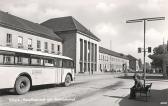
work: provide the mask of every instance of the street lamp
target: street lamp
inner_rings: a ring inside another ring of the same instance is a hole
[[[132,23],[143,22],[144,24],[144,49],[143,47],[144,51],[144,83],[145,85],[146,75],[145,76],[146,73],[146,62],[145,61],[146,53],[145,48],[146,50],[145,46],[146,48],[146,37],[145,39],[146,33],[146,22],[148,21],[152,21],[165,20],[165,17],[156,17],[152,18],[147,18],[137,19],[131,20],[127,20],[126,23]]]

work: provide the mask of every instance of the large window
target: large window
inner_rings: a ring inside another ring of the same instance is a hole
[[[12,56],[4,55],[3,58],[3,63],[6,64],[14,64],[14,56]]]
[[[52,59],[44,59],[44,66],[54,66],[54,60]]]
[[[58,67],[62,67],[62,59],[57,58],[56,60],[55,58],[55,66]]]
[[[29,58],[18,56],[16,57],[15,58],[15,64],[24,65],[29,65]]]
[[[12,42],[12,34],[7,34],[7,36],[6,43],[11,44]]]
[[[42,66],[43,64],[43,59],[37,58],[31,58],[31,64],[29,65]]]
[[[73,68],[73,62],[69,60],[63,60],[62,64],[63,62],[63,68]]]

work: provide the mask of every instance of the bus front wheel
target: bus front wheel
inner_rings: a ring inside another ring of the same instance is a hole
[[[15,83],[15,92],[20,95],[23,94],[27,93],[30,89],[30,82],[29,78],[28,78],[25,76],[22,76],[18,77]]]
[[[71,85],[71,77],[68,73],[65,78],[64,86],[66,87]]]

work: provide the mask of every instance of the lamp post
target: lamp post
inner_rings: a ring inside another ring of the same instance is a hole
[[[165,20],[165,17],[154,17],[152,18],[147,18],[137,19],[131,20],[127,20],[126,23],[132,23],[143,22],[144,24],[144,49],[143,47],[144,51],[144,58],[143,56],[144,60],[144,83],[145,85],[146,75],[146,61],[145,63],[146,59],[145,61],[146,55],[146,49],[145,51],[146,47],[146,22],[148,21],[152,21]]]

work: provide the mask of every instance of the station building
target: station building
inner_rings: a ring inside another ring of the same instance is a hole
[[[0,11],[0,46],[5,46],[15,48],[31,50],[44,52],[46,53],[50,53],[58,55],[62,55],[62,39],[57,35],[50,29],[39,24],[31,22],[27,20],[17,17],[6,12],[4,12]]]
[[[116,52],[102,47],[99,47],[99,71],[104,72],[108,71],[117,72],[124,72],[128,70],[129,68],[129,60],[127,56],[121,53]]]
[[[76,68],[75,71],[77,73],[82,73],[86,72],[97,71],[98,67],[98,65],[99,43],[100,39],[97,37],[84,26],[71,16],[66,17],[54,18],[46,21],[41,24],[42,25],[51,29],[60,37],[63,39],[63,55],[70,57],[73,59],[74,59]]]
[[[139,66],[138,59],[134,57],[131,55],[127,55],[127,56],[129,60],[129,70],[132,71],[139,71],[140,70]]]
[[[40,24],[31,22],[27,20],[18,17],[10,14],[9,13],[0,11],[0,46],[7,46],[9,47],[22,49],[38,51],[49,53],[57,55],[62,55],[67,56],[73,59],[75,63],[75,72],[78,73],[82,73],[94,71],[124,71],[128,69],[129,67],[129,61],[128,57],[123,54],[112,51],[99,46],[100,39],[84,26],[71,16],[50,19]]]

